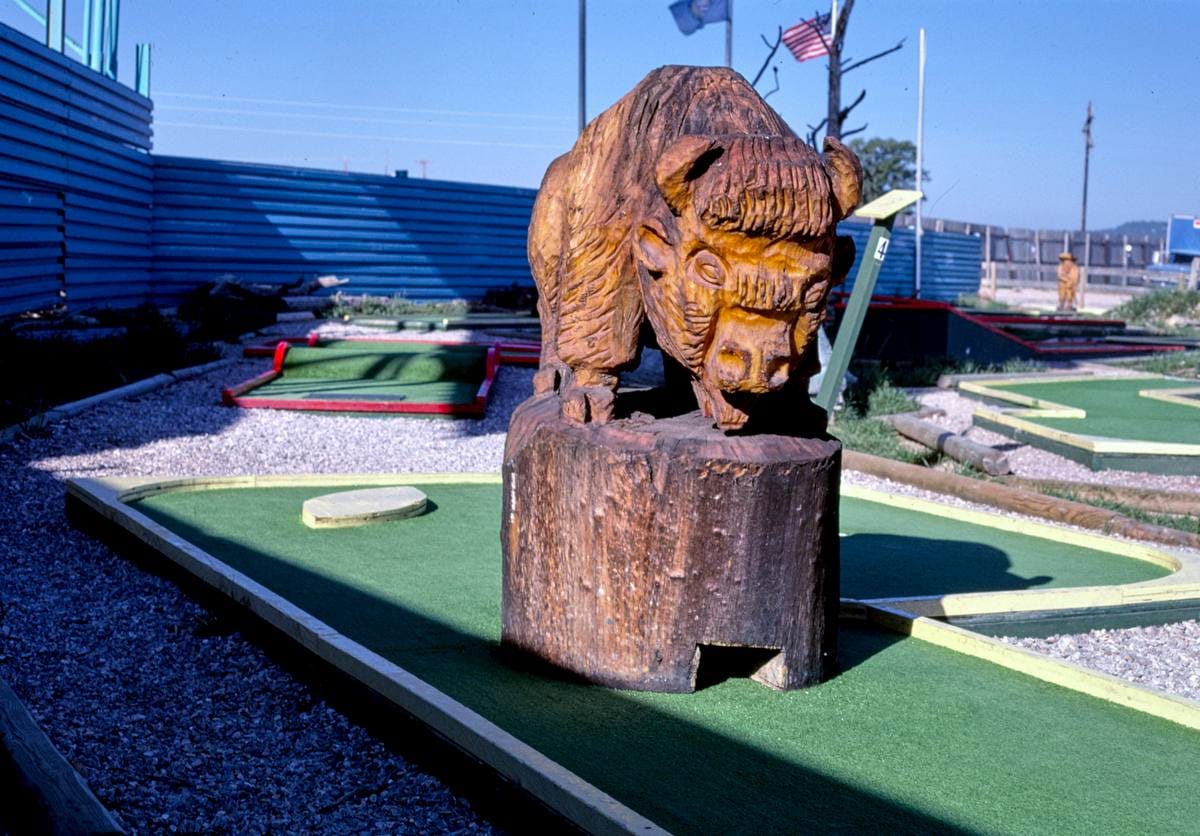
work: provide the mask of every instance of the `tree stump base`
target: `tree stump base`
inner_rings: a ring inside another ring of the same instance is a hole
[[[717,648],[746,648],[741,660],[754,680],[778,689],[806,688],[827,678],[835,671],[839,581],[838,500],[841,446],[835,439],[772,435],[726,436],[697,412],[657,419],[642,414],[600,425],[571,423],[561,417],[556,395],[530,398],[515,411],[509,430],[504,463],[502,642],[604,685],[635,690],[690,692],[696,689],[697,674],[711,659],[737,652]]]

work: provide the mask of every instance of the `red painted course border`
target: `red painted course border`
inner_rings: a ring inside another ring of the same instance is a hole
[[[501,363],[530,365],[539,363],[540,348],[536,343],[513,342],[488,343],[423,340],[380,340],[376,338],[337,338],[366,342],[390,342],[445,346],[478,346],[487,348],[485,376],[471,402],[463,404],[443,403],[417,403],[402,401],[307,400],[246,396],[249,392],[281,376],[287,354],[293,344],[302,344],[312,347],[320,346],[321,339],[315,332],[307,337],[281,340],[270,350],[273,356],[273,369],[222,391],[222,403],[227,406],[312,411],[444,415],[468,417],[483,417],[496,373]],[[264,346],[247,347],[247,356],[262,356]],[[255,355],[248,354],[253,348]]]

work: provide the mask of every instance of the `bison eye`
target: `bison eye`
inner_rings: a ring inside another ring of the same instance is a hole
[[[711,252],[701,252],[692,258],[692,276],[699,283],[714,289],[721,289],[724,283],[725,271],[720,259]]]

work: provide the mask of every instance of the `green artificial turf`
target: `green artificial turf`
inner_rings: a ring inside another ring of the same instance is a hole
[[[416,343],[383,345],[374,342],[362,347],[342,342],[334,346],[314,348],[291,347],[286,355],[282,375],[250,392],[251,397],[305,400],[403,400],[407,402],[463,404],[473,401],[486,374],[487,348],[482,346],[447,346]]]
[[[690,695],[621,692],[515,667],[498,646],[500,612],[499,485],[424,485],[432,510],[419,518],[348,529],[310,531],[299,520],[302,500],[333,489],[234,489],[160,494],[137,502],[140,511],[460,701],[662,826],[677,832],[1104,833],[1177,832],[1200,819],[1200,796],[1193,785],[1200,768],[1200,734],[928,644],[844,621],[840,629],[840,675],[812,689],[781,694],[745,679],[730,679]],[[1097,569],[1090,582],[1113,582],[1112,566],[1091,552],[1062,550],[1054,544],[861,501],[843,502],[842,527],[850,591],[872,591],[868,568],[903,559],[923,590],[931,587],[922,563],[941,550],[943,571],[953,554],[1011,560],[1006,574],[989,565],[982,577],[1004,584],[1012,573],[1066,573],[1067,561]],[[905,572],[885,573],[874,592],[900,589]],[[947,583],[956,586],[967,573],[948,572]]]
[[[1068,382],[1048,381],[1018,384],[993,384],[993,388],[1001,389],[1085,410],[1088,416],[1083,419],[1030,417],[1024,419],[1043,426],[1073,433],[1117,439],[1200,444],[1200,409],[1138,396],[1139,390],[1181,388],[1188,386],[1186,381],[1165,379],[1108,379]]]

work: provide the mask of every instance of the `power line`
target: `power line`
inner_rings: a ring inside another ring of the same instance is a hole
[[[480,140],[465,140],[386,136],[299,130],[244,127],[182,122],[156,121],[155,126],[257,133],[374,141],[459,145],[561,150],[563,146],[552,144],[517,143]]]
[[[564,127],[533,125],[509,125],[477,123],[418,121],[391,119],[380,117],[359,117],[336,114],[304,113],[292,112],[251,110],[228,108],[211,108],[199,106],[179,105],[157,105],[156,111],[175,111],[284,118],[301,118],[389,124],[413,126],[492,129],[513,130],[563,131],[570,132],[569,128]]]
[[[383,112],[424,113],[443,115],[562,120],[571,118],[559,115],[514,113],[475,111],[456,111],[446,110],[345,104],[302,100],[286,100],[162,91],[156,91],[156,98],[164,97],[249,103],[330,108],[344,110],[361,110]]]

